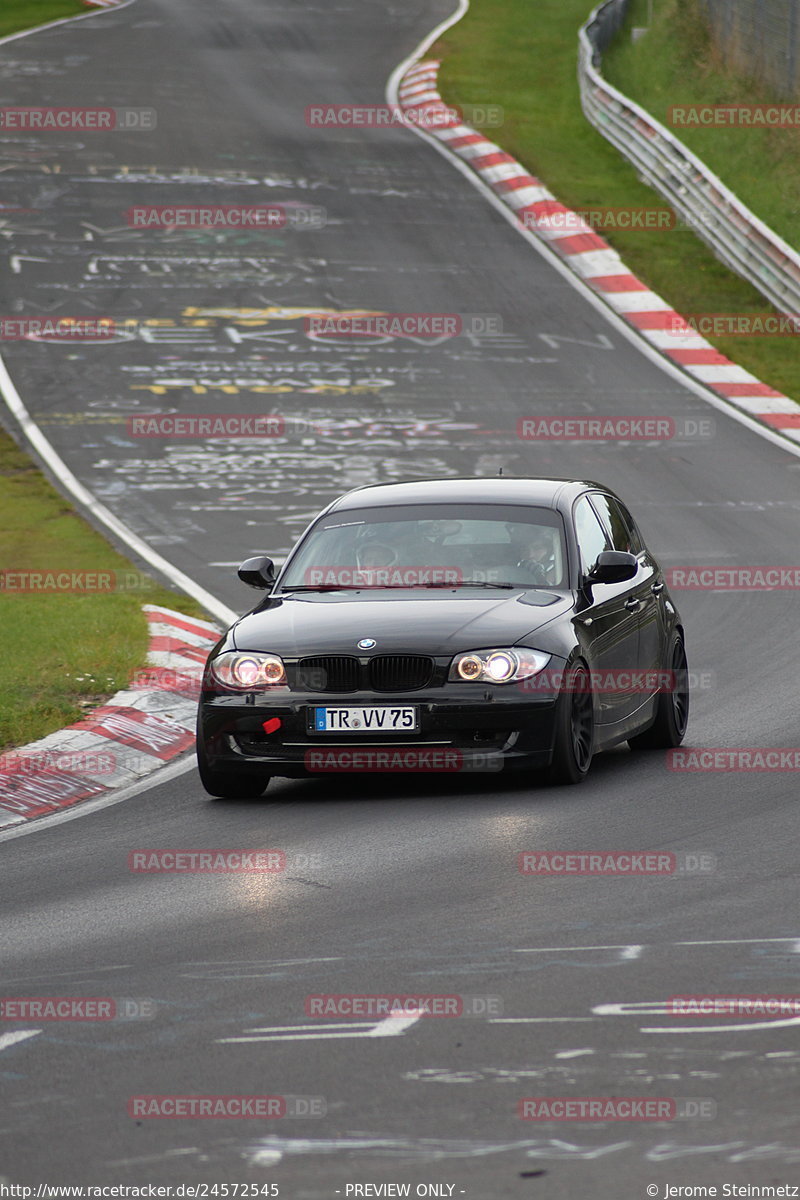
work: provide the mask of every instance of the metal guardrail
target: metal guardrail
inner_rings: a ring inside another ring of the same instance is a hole
[[[753,214],[699,158],[642,108],[607,82],[600,73],[601,56],[624,22],[629,0],[606,0],[593,11],[579,32],[578,75],[583,111],[589,121],[635,166],[643,179],[667,200],[679,216],[709,245],[720,260],[757,288],[779,311],[792,315],[800,313],[800,254]]]

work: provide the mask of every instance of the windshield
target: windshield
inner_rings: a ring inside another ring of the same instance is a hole
[[[313,528],[281,580],[279,591],[373,587],[378,588],[498,586],[547,587],[566,587],[566,560],[562,522],[559,514],[549,509],[503,505],[439,505],[414,505],[344,511],[328,515]]]

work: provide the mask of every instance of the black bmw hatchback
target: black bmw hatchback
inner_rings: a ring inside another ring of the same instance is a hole
[[[212,796],[232,798],[259,795],[273,776],[302,777],[337,772],[530,770],[554,783],[577,783],[587,775],[593,754],[625,741],[633,748],[676,747],[684,737],[688,714],[688,679],[683,627],[662,575],[626,506],[611,490],[589,481],[525,478],[463,478],[423,480],[359,488],[330,503],[303,534],[277,576],[268,557],[249,558],[238,570],[241,581],[268,593],[255,608],[232,625],[208,657],[198,715],[197,755],[201,782]]]

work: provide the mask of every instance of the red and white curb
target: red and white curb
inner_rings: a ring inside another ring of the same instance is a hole
[[[766,384],[724,356],[689,325],[673,308],[629,271],[617,252],[575,213],[559,202],[540,180],[530,175],[511,155],[466,124],[456,123],[436,88],[439,60],[428,60],[412,65],[404,74],[398,88],[399,103],[414,124],[445,145],[481,178],[516,215],[522,227],[543,238],[600,297],[647,341],[680,368],[736,408],[796,442],[800,442],[800,407],[793,400]]]
[[[117,6],[122,0],[83,0],[84,5],[88,7],[96,7],[109,8]]]
[[[159,606],[147,605],[142,607],[148,620],[150,641],[146,670],[138,674],[133,687],[116,693],[110,700],[77,723],[0,757],[0,829],[10,828],[137,781],[193,745],[201,672],[209,652],[220,638],[217,626]]]

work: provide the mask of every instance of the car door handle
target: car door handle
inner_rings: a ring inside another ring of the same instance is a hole
[[[624,603],[624,607],[630,611],[637,611],[641,603],[637,597],[631,595]]]
[[[659,595],[664,589],[664,581],[655,583],[651,587],[651,592],[655,595]]]

